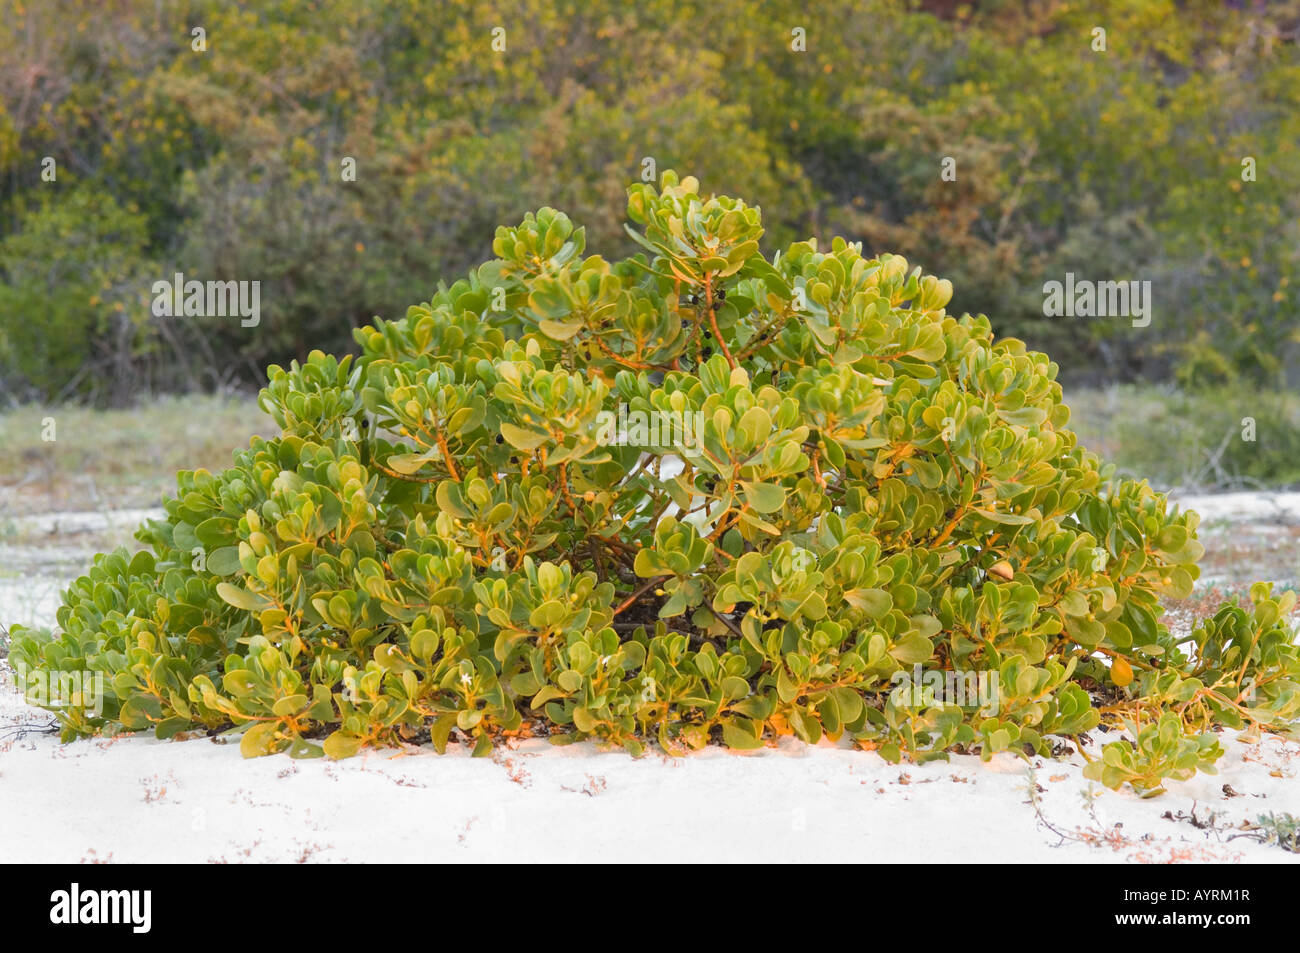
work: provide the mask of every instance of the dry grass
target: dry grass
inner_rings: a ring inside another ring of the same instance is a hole
[[[1081,444],[1116,465],[1120,476],[1149,480],[1155,487],[1203,491],[1225,489],[1260,489],[1300,485],[1300,394],[1290,391],[1264,391],[1239,388],[1192,394],[1157,385],[1127,384],[1101,389],[1067,389],[1063,397],[1072,410],[1070,426],[1078,435]],[[1251,420],[1254,431],[1248,439],[1244,421]]]
[[[0,517],[65,510],[93,510],[157,505],[164,491],[174,491],[176,471],[186,469],[220,470],[229,464],[232,450],[246,445],[253,434],[268,436],[277,432],[274,424],[257,406],[253,396],[190,396],[165,399],[132,409],[98,410],[68,405],[55,409],[27,406],[0,415]],[[55,440],[44,440],[51,419]]]

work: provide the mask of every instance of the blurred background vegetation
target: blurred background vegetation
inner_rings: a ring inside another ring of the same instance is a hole
[[[632,251],[622,229],[626,186],[641,175],[643,159],[698,176],[704,187],[762,205],[768,253],[797,238],[844,235],[872,252],[896,251],[957,287],[951,310],[989,313],[997,330],[1049,351],[1078,401],[1084,438],[1138,471],[1169,482],[1300,481],[1300,324],[1300,0],[1114,0],[1094,3],[825,0],[805,7],[766,0],[524,0],[497,4],[466,0],[0,0],[0,408],[56,403],[127,406],[164,393],[221,393],[258,386],[265,364],[353,348],[350,329],[377,316],[391,318],[489,256],[494,227],[551,204],[588,228],[588,248],[612,258]],[[262,323],[153,317],[150,285],[179,271],[188,278],[261,281]],[[1143,329],[1122,318],[1044,318],[1043,283],[1071,273],[1096,280],[1151,280],[1154,319]],[[1258,418],[1258,444],[1221,443],[1246,414]],[[957,181],[940,180],[943,157],[956,159]],[[356,159],[356,182],[341,180],[343,157]],[[505,28],[506,52],[492,51],[493,28]],[[206,52],[191,49],[193,27],[206,31]],[[57,181],[42,180],[43,158],[57,162]],[[806,31],[806,52],[791,50],[793,29]],[[1244,158],[1255,160],[1256,181],[1242,181]],[[1094,27],[1106,29],[1106,51],[1094,50]]]

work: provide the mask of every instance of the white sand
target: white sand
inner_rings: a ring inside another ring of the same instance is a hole
[[[1044,816],[1057,829],[1095,842],[1062,841],[1041,823],[1028,801],[1029,763],[1006,754],[988,764],[958,755],[948,764],[890,766],[873,753],[790,741],[749,756],[713,749],[676,761],[654,754],[638,759],[584,745],[560,748],[535,740],[480,760],[455,747],[442,757],[428,751],[373,751],[346,762],[294,761],[283,755],[244,761],[235,746],[204,739],[163,742],[144,736],[60,743],[52,736],[31,734],[12,743],[0,742],[0,862],[408,861],[758,861],[1047,862],[1300,861],[1300,856],[1161,817],[1166,813],[1222,811],[1221,829],[1270,811],[1300,813],[1300,745],[1271,737],[1256,746],[1229,740],[1220,775],[1169,783],[1169,793],[1144,801],[1128,790],[1112,793],[1082,779],[1080,757],[1033,760]],[[0,724],[45,721],[45,713],[23,707],[8,677],[0,695]],[[1091,816],[1083,798],[1090,787],[1097,795]],[[1241,796],[1224,795],[1225,782]]]

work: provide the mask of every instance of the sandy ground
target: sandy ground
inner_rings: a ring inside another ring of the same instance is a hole
[[[1298,862],[1298,856],[1238,835],[1268,812],[1300,814],[1300,744],[1270,736],[1248,745],[1226,731],[1220,773],[1167,784],[1168,793],[1145,801],[1129,790],[1111,792],[1081,778],[1082,757],[1026,761],[1006,754],[986,764],[965,755],[931,765],[889,765],[875,754],[827,744],[811,747],[792,740],[750,755],[713,749],[676,761],[653,753],[639,760],[584,744],[560,749],[535,740],[479,760],[454,747],[442,758],[424,750],[371,752],[347,762],[293,761],[283,756],[245,761],[236,748],[203,738],[165,743],[143,736],[59,743],[55,736],[22,728],[48,724],[48,714],[25,706],[0,662],[0,862],[477,861],[841,861]],[[143,511],[109,514],[52,514],[14,519],[0,545],[0,622],[52,623],[59,588],[81,571],[93,550],[127,541]],[[1204,515],[1208,549],[1228,526],[1256,528],[1267,541],[1300,523],[1300,494],[1235,494],[1185,501]],[[1298,553],[1287,548],[1258,554],[1279,580],[1294,585]],[[1109,739],[1095,732],[1094,749]]]
[[[747,756],[713,748],[683,760],[598,751],[588,744],[558,749],[538,740],[476,760],[454,745],[444,757],[421,750],[371,752],[346,762],[241,759],[236,746],[200,739],[166,742],[143,737],[80,741],[65,746],[49,735],[12,736],[0,745],[0,861],[17,862],[641,861],[1149,862],[1298,862],[1299,856],[1234,835],[1264,812],[1300,812],[1300,745],[1269,737],[1255,746],[1228,739],[1219,775],[1169,783],[1169,793],[1144,801],[1130,791],[1105,791],[1081,778],[1081,758],[1025,761],[1005,754],[984,765],[975,757],[955,756],[950,763],[892,766],[872,753],[792,742]],[[9,691],[0,694],[0,722],[45,721]],[[1029,800],[1031,782],[1037,789],[1038,808]]]
[[[442,758],[424,751],[372,752],[347,762],[295,762],[283,756],[245,761],[235,747],[202,739],[163,743],[143,736],[60,744],[48,735],[13,736],[0,744],[0,862],[479,861],[849,861],[1296,862],[1300,857],[1234,835],[1236,826],[1269,811],[1300,811],[1300,745],[1269,737],[1255,746],[1230,740],[1220,774],[1171,783],[1167,794],[1151,799],[1099,789],[1082,778],[1079,757],[1049,761],[1000,756],[988,765],[960,755],[947,764],[891,766],[872,753],[792,742],[749,756],[712,749],[683,760],[597,751],[589,744],[559,749],[537,740],[480,760],[454,747]],[[0,720],[7,724],[44,722],[42,713],[23,708],[11,689],[0,696]],[[1038,809],[1029,798],[1030,778],[1038,790]],[[1209,820],[1217,812],[1213,829],[1193,826]]]

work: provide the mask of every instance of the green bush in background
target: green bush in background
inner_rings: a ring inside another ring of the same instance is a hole
[[[141,387],[192,390],[236,379],[252,384],[265,363],[348,346],[351,330],[431,293],[442,274],[460,273],[488,255],[493,227],[544,204],[567,208],[601,246],[625,254],[621,195],[652,157],[658,169],[689,166],[723,191],[767,197],[769,241],[838,234],[901,254],[955,280],[961,309],[997,315],[998,327],[1056,355],[1067,383],[1142,379],[1198,388],[1243,382],[1267,390],[1290,385],[1300,358],[1296,313],[1300,162],[1300,2],[1222,4],[1219,0],[1115,0],[1089,5],[830,0],[802,14],[775,0],[726,3],[521,0],[502,10],[470,0],[147,0],[107,4],[79,0],[0,0],[0,241],[5,242],[0,344],[11,355],[4,379],[9,398],[69,394],[119,402]],[[32,294],[58,228],[32,221],[32,208],[74,217],[83,188],[139,220],[144,230],[96,229],[99,261],[123,263],[116,282],[137,281],[127,262],[148,261],[156,279],[179,271],[203,279],[261,280],[267,318],[257,328],[155,319],[132,298],[126,320],[142,337],[126,336],[109,297],[51,322]],[[1155,300],[1152,326],[1137,330],[1121,319],[1045,318],[1041,285],[1070,271],[1095,280],[1151,280]],[[57,182],[40,180],[44,156],[60,163]],[[28,357],[20,328],[48,338]],[[357,181],[342,181],[341,160],[356,159]],[[943,158],[956,160],[956,181],[939,178]],[[206,30],[206,50],[191,48],[194,26]],[[1255,181],[1242,181],[1243,159],[1254,160]],[[1106,29],[1106,49],[1095,49],[1094,28]],[[504,29],[504,52],[492,49],[495,28]]]
[[[154,366],[159,345],[149,319],[149,287],[157,268],[147,257],[148,238],[143,217],[136,210],[119,207],[111,196],[84,185],[58,196],[38,195],[39,204],[21,210],[16,229],[0,239],[0,370],[0,399],[63,398],[97,392],[107,400],[128,398],[141,383],[135,376],[137,368]]]

